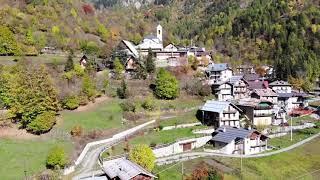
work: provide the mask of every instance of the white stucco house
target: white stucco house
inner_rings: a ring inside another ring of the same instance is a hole
[[[213,84],[221,82],[226,82],[232,77],[233,73],[232,69],[231,69],[227,63],[223,63],[219,64],[210,64],[207,68],[206,73],[209,78],[209,84]]]
[[[268,137],[255,130],[251,130],[240,128],[236,128],[225,126],[223,126],[219,128],[212,134],[212,139],[210,142],[214,147],[219,149],[218,152],[228,154],[244,154],[246,155],[259,153],[264,151],[267,150],[268,143]]]
[[[233,99],[240,99],[248,97],[249,95],[248,83],[243,79],[243,76],[233,76],[229,79],[228,83],[232,85],[232,93]]]
[[[224,101],[233,99],[232,84],[231,84],[228,82],[219,82],[211,85],[213,93],[218,100],[220,101]]]
[[[292,85],[285,81],[275,81],[271,83],[269,83],[269,87],[277,93],[291,93],[292,91]]]
[[[213,126],[216,128],[223,126],[240,127],[240,113],[241,111],[237,106],[230,102],[226,101],[218,101],[210,100],[205,103],[203,107],[199,108],[202,113],[202,123]]]
[[[252,94],[251,92],[251,97],[254,98],[262,100],[266,100],[272,102],[273,104],[277,104],[278,100],[278,94],[273,90],[269,88],[265,89],[257,89],[253,90]]]

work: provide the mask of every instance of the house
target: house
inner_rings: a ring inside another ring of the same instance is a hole
[[[252,98],[248,98],[244,99],[241,99],[238,103],[237,105],[251,122],[252,124],[256,126],[263,125],[271,125],[273,121],[274,116],[275,116],[273,112],[273,103],[269,101]]]
[[[278,104],[279,106],[284,108],[285,111],[289,113],[290,112],[294,109],[307,107],[308,105],[307,101],[308,96],[306,93],[302,92],[293,91],[290,93],[278,93]]]
[[[278,94],[271,89],[267,88],[269,89],[257,89],[253,90],[252,94],[251,92],[251,97],[254,98],[262,100],[266,100],[272,102],[273,104],[277,104],[278,100]]]
[[[229,78],[231,78],[233,74],[233,72],[232,70],[227,63],[222,63],[220,64],[209,64],[209,66],[207,68],[206,73],[210,80],[210,81],[212,84],[220,82],[225,82],[229,80]]]
[[[254,74],[255,72],[254,67],[251,65],[241,65],[237,67],[236,68],[236,73],[241,74]]]
[[[234,99],[239,99],[247,97],[249,94],[248,84],[247,82],[243,80],[243,76],[233,76],[229,79],[229,83],[232,85],[232,95]]]
[[[204,124],[210,125],[215,127],[216,128],[223,126],[240,127],[240,113],[241,111],[237,106],[230,102],[224,101],[218,101],[210,100],[205,103],[203,107],[200,108],[201,117]]]
[[[211,89],[212,87],[212,91],[216,98],[220,101],[231,100],[233,95],[232,90],[232,84],[228,82],[218,82],[214,84],[212,84]]]
[[[211,135],[213,136],[211,142],[216,148],[220,148],[219,152],[227,154],[244,154],[246,155],[259,153],[264,151],[267,150],[268,143],[268,137],[255,130],[251,130],[240,128],[236,128],[225,126],[223,126],[219,128]]]
[[[103,165],[103,170],[106,174],[108,179],[119,180],[151,180],[156,178],[156,176],[155,176],[137,164],[124,158],[117,158],[119,159],[115,159],[108,161],[103,162],[102,167]]]
[[[269,87],[273,90],[278,93],[291,93],[292,91],[292,85],[285,81],[275,81],[271,83],[269,83]]]

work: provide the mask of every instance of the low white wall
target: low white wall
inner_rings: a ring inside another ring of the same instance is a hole
[[[184,128],[197,126],[201,125],[201,122],[197,123],[193,123],[185,124],[180,124],[176,126],[169,126],[163,127],[162,131],[163,130],[170,130],[180,128]]]
[[[131,135],[137,131],[153,123],[155,123],[155,120],[153,120],[137,126],[133,128],[126,130],[115,135],[111,138],[106,139],[98,141],[91,142],[87,144],[77,159],[74,164],[76,166],[80,164],[85,156],[92,146],[98,145],[100,144],[104,144],[109,142],[118,141],[125,138],[127,136]],[[64,175],[66,175],[74,171],[75,166],[72,166],[70,167],[65,169],[64,171]]]
[[[203,136],[205,137],[187,139],[185,140],[178,141],[172,144],[165,147],[158,148],[153,150],[154,153],[157,158],[167,156],[174,154],[182,153],[183,151],[183,146],[182,144],[188,143],[192,143],[191,145],[191,149],[194,149],[199,148],[205,145],[212,137],[213,136]]]

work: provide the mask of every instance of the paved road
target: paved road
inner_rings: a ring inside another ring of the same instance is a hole
[[[179,161],[184,161],[201,157],[212,156],[224,157],[241,158],[256,158],[269,156],[277,154],[284,152],[289,151],[306,143],[318,137],[320,137],[320,133],[317,134],[312,136],[308,138],[290,146],[279,150],[265,153],[249,155],[237,155],[233,154],[229,155],[230,154],[225,154],[209,152],[194,152],[184,153],[168,156],[160,158],[158,158],[156,162],[157,162],[158,165],[169,164]]]
[[[121,138],[114,141],[103,144],[100,144],[96,146],[91,148],[91,150],[87,152],[81,163],[76,167],[76,171],[74,172],[75,176],[72,178],[75,180],[77,180],[81,178],[82,177],[86,177],[86,176],[96,170],[94,168],[98,166],[98,160],[100,152],[104,150],[104,149],[108,149],[114,145],[121,142],[121,141],[125,139],[126,138]],[[176,115],[172,115],[168,116],[160,116],[159,120],[165,120],[177,117]],[[199,107],[196,107],[186,110],[189,111]]]

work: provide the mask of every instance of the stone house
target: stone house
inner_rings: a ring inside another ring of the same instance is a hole
[[[242,154],[247,155],[259,153],[264,151],[267,150],[268,142],[268,137],[255,130],[251,130],[240,128],[234,128],[226,126],[223,126],[219,128],[211,135],[213,136],[211,141],[210,141],[216,148],[220,148],[219,151],[220,153],[231,154]]]
[[[203,123],[209,125],[213,126],[216,128],[223,126],[240,127],[240,113],[241,111],[237,106],[230,102],[224,101],[218,101],[210,100],[205,103],[203,107],[200,108],[200,117]]]

